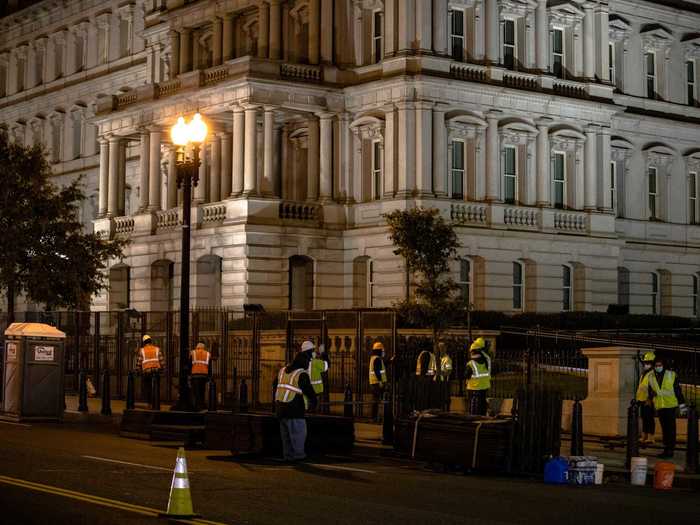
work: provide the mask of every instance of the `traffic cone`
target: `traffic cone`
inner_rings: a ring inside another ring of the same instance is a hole
[[[168,505],[166,513],[161,513],[160,516],[170,518],[188,518],[199,517],[193,511],[192,501],[190,491],[187,469],[187,465],[184,448],[180,447],[178,451],[174,473],[172,480]]]

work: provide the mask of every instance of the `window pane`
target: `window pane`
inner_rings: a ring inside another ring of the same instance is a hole
[[[515,22],[512,20],[506,20],[504,26],[504,43],[508,45],[515,45]]]
[[[689,183],[689,191],[690,197],[694,197],[693,198],[697,196],[697,174],[693,173],[690,174]]]
[[[464,36],[464,12],[461,10],[453,10],[452,13],[452,35],[460,36]]]
[[[571,285],[571,271],[570,267],[566,266],[562,266],[563,274],[563,286],[567,287]]]
[[[516,187],[516,179],[511,176],[506,176],[504,179],[504,199],[507,203],[511,203],[515,202]]]
[[[656,193],[657,186],[656,173],[656,169],[654,168],[649,168],[648,175],[648,184],[649,192],[652,193]]]
[[[464,143],[460,141],[453,141],[452,154],[452,165],[453,169],[464,170]]]
[[[560,182],[556,182],[554,186],[554,206],[558,208],[562,208],[564,203],[564,185]]]
[[[513,284],[516,285],[521,285],[522,283],[522,267],[520,263],[514,262],[513,265]]]
[[[452,170],[452,198],[462,198],[464,194],[463,191],[463,172],[458,170]]]
[[[656,273],[652,273],[651,276],[652,292],[657,293],[658,291],[658,276]]]
[[[615,189],[616,185],[615,169],[616,167],[614,162],[611,162],[610,167],[610,187],[611,189]]]
[[[378,11],[374,13],[374,36],[377,37],[382,35],[382,13]]]
[[[462,61],[464,57],[463,40],[461,37],[452,37],[452,58],[455,60]]]
[[[553,52],[559,54],[563,53],[563,32],[560,30],[553,30]]]
[[[514,47],[504,46],[503,54],[504,56],[504,66],[509,69],[513,69],[515,64],[514,51]]]
[[[505,174],[510,175],[516,175],[515,158],[515,148],[505,148],[505,166],[504,170]]]
[[[556,77],[562,78],[563,76],[563,68],[562,57],[555,54],[554,59],[553,68],[553,72]]]
[[[460,282],[466,282],[470,281],[470,260],[460,260]]]
[[[565,155],[559,153],[554,155],[554,170],[553,177],[555,181],[564,181],[565,179],[564,169],[565,163]]]
[[[646,56],[646,61],[647,75],[654,76],[655,74],[655,57],[653,53],[647,53]]]
[[[565,311],[569,311],[571,310],[570,297],[570,288],[566,287],[564,287],[562,291],[562,309]]]

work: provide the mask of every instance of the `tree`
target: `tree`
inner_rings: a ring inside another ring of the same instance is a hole
[[[5,134],[0,134],[0,255],[0,291],[6,291],[9,321],[14,320],[16,296],[23,293],[33,301],[45,304],[49,308],[63,307],[85,308],[89,305],[90,297],[106,286],[105,278],[106,260],[120,257],[127,241],[102,239],[99,235],[85,232],[79,219],[80,205],[85,199],[80,178],[61,188],[51,182],[52,171],[40,146],[26,147],[9,141]]]
[[[440,216],[437,209],[414,208],[407,210],[397,210],[385,216],[390,232],[389,236],[395,247],[394,253],[403,257],[408,270],[418,277],[415,298],[410,297],[396,304],[400,316],[415,324],[426,324],[433,329],[433,340],[436,344],[440,332],[463,316],[465,306],[455,293],[459,287],[449,275],[449,261],[455,257],[460,245],[453,227]]]

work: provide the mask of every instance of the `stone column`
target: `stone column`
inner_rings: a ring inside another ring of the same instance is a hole
[[[179,73],[182,74],[191,71],[192,67],[192,55],[191,34],[191,30],[187,28],[183,28],[180,32],[180,46],[179,56],[180,60],[179,65]]]
[[[320,198],[321,202],[327,202],[332,200],[333,157],[333,121],[334,115],[331,113],[319,113],[320,125]]]
[[[353,2],[353,6],[350,8],[352,12],[353,43],[353,47],[355,62],[356,66],[364,65],[363,46],[363,21],[361,5],[358,3]]]
[[[174,30],[169,31],[170,51],[170,79],[174,78],[178,76],[180,72],[180,34]]]
[[[221,143],[221,172],[222,176],[221,183],[221,191],[219,200],[224,200],[230,196],[232,188],[232,146],[231,135],[228,133],[221,133],[220,137]]]
[[[309,63],[314,65],[319,64],[320,60],[320,0],[309,0],[309,41],[308,45],[309,53]],[[329,32],[333,28],[328,28]]]
[[[398,2],[398,51],[405,51],[411,49],[415,36],[416,9],[415,0],[402,0]]]
[[[223,26],[222,49],[222,54],[223,62],[234,58],[234,16],[231,14],[227,14],[223,16]]]
[[[499,27],[500,29],[499,19],[498,0],[484,0],[485,4],[486,62],[489,64],[499,64],[500,48],[499,44],[500,40]]]
[[[549,34],[547,7],[547,0],[538,0],[538,4],[536,8],[535,19],[535,27],[536,49],[535,66],[538,71],[543,72],[548,70]]]
[[[275,110],[274,106],[264,106],[263,134],[263,172],[262,193],[266,196],[272,196],[274,191],[273,173],[274,167],[274,157],[275,153],[273,139]]]
[[[168,149],[168,158],[167,203],[167,208],[171,209],[176,207],[178,198],[177,175],[177,146],[173,145]]]
[[[486,188],[486,166],[485,143],[485,128],[481,127],[478,131],[475,139],[476,159],[475,181],[474,196],[474,200],[481,202],[481,201],[485,200]]]
[[[604,81],[610,81],[609,74],[609,45],[610,41],[609,36],[609,8],[607,4],[597,4],[596,11],[598,27],[597,36],[597,56],[600,58],[596,61],[598,70],[598,77]]]
[[[269,38],[270,22],[270,13],[268,4],[263,0],[261,0],[258,7],[259,11],[258,15],[258,58],[268,58],[270,36]]]
[[[351,198],[349,190],[353,172],[352,143],[352,134],[350,130],[351,114],[344,112],[339,117],[340,123],[339,127],[340,135],[341,174],[338,192],[338,197],[345,200],[345,202],[349,202]]]
[[[398,102],[396,105],[398,113],[398,149],[397,153],[398,157],[398,195],[404,197],[411,195],[416,187],[415,142],[416,137],[415,128],[415,116],[414,105],[409,102]]]
[[[494,110],[486,114],[488,126],[486,132],[486,200],[491,202],[500,200],[500,173],[499,150],[498,121],[502,112]]]
[[[597,126],[588,126],[585,131],[586,139],[584,146],[584,208],[588,211],[592,211],[597,209],[597,157],[596,153],[597,139]]]
[[[99,200],[98,213],[99,217],[104,217],[107,215],[108,207],[109,175],[109,142],[104,138],[98,138],[100,155],[99,162]]]
[[[258,190],[257,185],[257,113],[258,105],[249,104],[245,106],[245,130],[244,153],[244,184],[243,193],[246,195],[256,195]]]
[[[383,178],[384,196],[391,198],[395,195],[396,189],[394,180],[395,176],[395,167],[396,165],[395,158],[396,119],[394,106],[390,104],[383,108],[385,115],[384,142],[384,169]]]
[[[551,205],[550,192],[550,158],[549,129],[552,119],[544,117],[537,121],[537,127],[538,131],[536,148],[537,179],[536,190],[536,204],[540,207],[547,207]]]
[[[140,190],[139,211],[146,211],[149,206],[149,175],[150,163],[149,159],[150,149],[150,136],[147,130],[143,129],[140,133],[140,157],[139,161],[140,179]]]
[[[319,176],[319,158],[320,154],[319,131],[319,123],[317,117],[313,116],[308,120],[308,139],[307,162],[307,200],[318,200]]]
[[[221,136],[218,134],[214,134],[211,138],[211,158],[210,169],[209,202],[217,202],[221,200],[221,167],[222,163],[221,154]]]
[[[433,195],[432,161],[433,163],[432,139],[432,106],[432,102],[420,101],[416,103],[416,122],[415,126],[416,134],[415,150],[416,160],[416,178],[417,188],[419,195]]]
[[[214,17],[212,21],[212,26],[213,30],[212,35],[212,53],[213,65],[219,65],[222,63],[223,49],[223,35],[222,20],[218,17]]]
[[[116,217],[119,213],[119,170],[120,164],[119,160],[120,156],[120,138],[115,136],[109,136],[109,151],[108,194],[109,198],[108,201],[107,216],[112,217]]]
[[[270,9],[270,34],[269,57],[274,60],[278,60],[282,58],[281,35],[282,23],[281,4],[281,0],[270,0],[269,11]]]
[[[334,20],[334,8],[335,0],[321,0],[320,15],[320,28],[327,28],[326,31],[319,29],[320,35],[320,60],[322,64],[332,64],[334,60],[333,54]]]
[[[199,156],[200,160],[199,173],[199,180],[197,185],[194,190],[193,200],[193,204],[196,205],[202,204],[207,202],[208,189],[209,185],[208,176],[207,178],[209,160],[208,149],[208,142],[201,142]]]
[[[281,197],[281,170],[283,165],[282,160],[282,136],[283,124],[276,123],[273,128],[273,160],[272,183],[272,195],[275,197]]]
[[[435,53],[441,55],[446,55],[448,50],[447,43],[447,23],[448,17],[447,0],[433,0],[432,34],[432,48]]]
[[[433,109],[433,123],[432,127],[433,137],[433,162],[432,166],[434,190],[436,196],[443,197],[447,195],[447,179],[448,175],[447,168],[447,129],[445,123],[445,109],[437,104]]]
[[[583,5],[584,9],[583,30],[583,76],[588,79],[593,79],[595,75],[595,30],[594,7],[596,4],[592,2],[587,2]]]
[[[432,50],[432,30],[433,16],[432,0],[422,0],[417,2],[416,17],[416,38],[419,49],[425,52],[428,52]]]
[[[161,142],[161,130],[153,127],[150,132],[149,175],[149,210],[154,211],[159,210],[161,206],[161,160],[160,156]]]
[[[244,108],[236,104],[233,108],[233,125],[232,148],[232,196],[237,196],[242,194],[244,189],[244,162],[245,140],[245,129]]]

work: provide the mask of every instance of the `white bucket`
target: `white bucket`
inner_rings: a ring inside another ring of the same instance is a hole
[[[603,482],[604,464],[602,463],[597,463],[596,468],[595,475],[595,479],[594,481],[596,485],[601,485]]]
[[[632,457],[631,460],[631,485],[642,486],[646,485],[647,471],[647,457]]]

